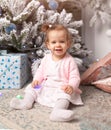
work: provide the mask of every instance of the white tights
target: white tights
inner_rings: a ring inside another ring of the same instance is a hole
[[[52,111],[50,116],[50,120],[55,121],[69,121],[74,119],[74,114],[72,110],[68,110],[68,109],[70,102],[66,99],[61,99],[57,100],[57,101],[54,108],[53,107],[53,111]]]
[[[66,99],[61,99],[57,100],[57,101],[50,115],[50,120],[53,121],[69,121],[74,119],[74,114],[72,110],[68,110],[68,109],[70,102]],[[30,92],[32,93],[26,93],[23,100],[17,99],[18,98],[13,98],[10,103],[10,107],[14,108],[15,109],[31,109],[34,102],[36,98],[35,95],[34,91]]]

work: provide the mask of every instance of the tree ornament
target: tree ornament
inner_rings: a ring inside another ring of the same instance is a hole
[[[39,47],[42,45],[43,41],[43,40],[42,36],[38,36],[35,41],[36,46]]]
[[[5,31],[7,34],[11,34],[10,33],[12,30],[16,30],[17,29],[15,24],[14,23],[10,23],[10,25],[6,27],[5,26]]]
[[[28,53],[28,57],[32,64],[38,57],[35,51],[35,50],[33,50]]]
[[[53,10],[56,10],[58,7],[58,2],[54,0],[50,0],[48,6],[49,4],[49,8]]]
[[[36,51],[37,56],[40,58],[44,57],[44,50],[42,49],[40,49]]]

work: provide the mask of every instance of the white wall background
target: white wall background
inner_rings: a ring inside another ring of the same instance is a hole
[[[92,27],[89,26],[89,22],[91,17],[92,17],[92,13],[93,13],[92,9],[87,7],[88,8],[82,9],[82,17],[84,24],[82,30],[82,39],[88,49],[94,51],[92,52],[93,56],[93,59],[94,61],[99,59],[103,57],[108,53],[111,52],[111,38],[106,35],[106,31],[110,28],[110,25],[107,24],[103,25],[100,20],[97,20],[96,24]]]

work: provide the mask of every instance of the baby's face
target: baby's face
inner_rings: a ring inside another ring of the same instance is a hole
[[[60,59],[61,58],[63,58],[66,53],[66,52],[69,47],[69,45],[66,34],[64,31],[60,30],[61,31],[54,30],[52,31],[50,31],[48,35],[49,37],[49,42],[48,40],[47,45],[48,49],[50,49],[54,57],[56,57]]]

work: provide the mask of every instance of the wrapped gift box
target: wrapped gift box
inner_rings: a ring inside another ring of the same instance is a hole
[[[22,88],[24,84],[28,81],[30,73],[29,74],[29,70],[28,59],[27,54],[24,54],[15,53],[11,54],[6,54],[0,55],[0,89],[17,89]]]

